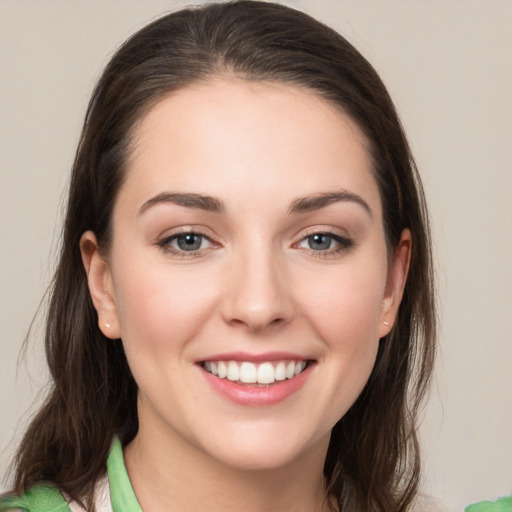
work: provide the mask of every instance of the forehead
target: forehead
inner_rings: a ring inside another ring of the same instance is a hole
[[[279,201],[289,192],[290,197],[306,195],[335,188],[349,189],[356,193],[364,193],[369,202],[380,203],[376,182],[373,177],[371,158],[362,132],[352,120],[338,108],[312,92],[299,87],[282,84],[248,82],[236,79],[218,79],[188,87],[168,95],[149,110],[136,129],[124,188],[141,195],[159,194],[163,189],[198,192],[217,196],[228,196],[232,193],[238,197],[264,192],[267,196],[274,194]]]

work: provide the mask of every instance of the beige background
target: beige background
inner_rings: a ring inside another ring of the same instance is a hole
[[[425,463],[424,492],[437,498],[437,510],[458,511],[467,503],[512,492],[512,140],[512,0],[292,0],[286,3],[303,9],[341,31],[370,59],[386,82],[400,112],[421,169],[433,217],[442,310],[441,349],[436,380],[422,432]],[[181,1],[37,0],[0,0],[0,327],[0,480],[27,416],[26,410],[45,382],[40,330],[36,327],[27,363],[16,364],[21,343],[51,275],[58,234],[63,194],[87,100],[96,78],[114,48],[136,29],[164,11],[190,3]]]

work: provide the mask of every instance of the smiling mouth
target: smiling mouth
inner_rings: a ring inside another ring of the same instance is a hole
[[[238,384],[268,386],[278,382],[289,380],[299,375],[306,369],[310,362],[305,360],[288,360],[256,363],[245,361],[231,361],[206,361],[201,363],[202,368],[207,372],[221,379],[225,379]]]

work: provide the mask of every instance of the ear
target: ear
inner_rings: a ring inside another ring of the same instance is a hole
[[[98,314],[98,320],[99,328],[105,336],[112,339],[116,339],[120,338],[120,332],[112,279],[110,268],[106,259],[101,256],[95,234],[91,231],[87,231],[82,236],[80,240],[80,249],[83,263],[87,277],[89,290],[93,304]]]
[[[411,255],[412,243],[411,233],[409,229],[406,229],[402,232],[400,240],[394,252],[388,271],[385,294],[383,299],[379,327],[379,338],[386,336],[391,330],[395,321],[402,298],[406,282],[409,269]]]

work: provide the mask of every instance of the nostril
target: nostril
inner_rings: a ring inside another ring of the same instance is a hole
[[[244,327],[254,331],[259,331],[274,327],[278,327],[285,324],[286,322],[285,318],[282,317],[267,319],[262,318],[258,319],[251,317],[249,318],[233,318],[228,321],[233,326],[242,328]]]

